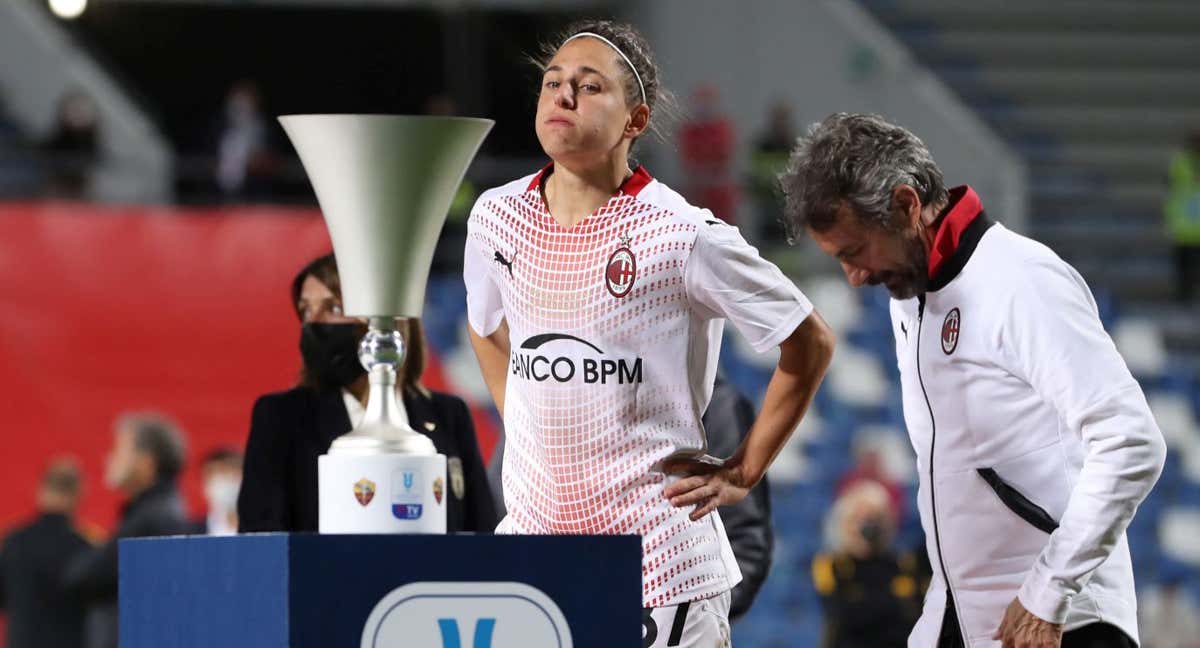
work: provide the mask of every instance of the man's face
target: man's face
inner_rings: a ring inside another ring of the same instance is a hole
[[[928,282],[928,253],[917,221],[894,229],[880,225],[864,223],[844,204],[839,210],[835,224],[821,233],[810,229],[809,234],[824,252],[838,260],[851,285],[857,287],[883,284],[895,299],[908,299],[924,292]]]
[[[241,462],[233,459],[221,459],[208,462],[201,467],[202,480],[207,481],[211,479],[229,479],[240,480],[242,472],[242,466]]]
[[[224,459],[207,462],[202,468],[202,474],[205,495],[211,510],[227,512],[236,510],[237,501],[242,477],[242,466],[240,461],[235,459]]]
[[[107,458],[105,477],[105,482],[108,487],[117,490],[127,490],[137,479],[138,464],[141,454],[136,447],[134,431],[130,429],[122,427],[116,430],[114,434],[114,444]]]

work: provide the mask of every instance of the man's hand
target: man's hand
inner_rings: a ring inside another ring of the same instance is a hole
[[[993,638],[1002,641],[1003,648],[1060,648],[1063,630],[1062,625],[1049,623],[1035,616],[1026,610],[1015,597],[1005,612],[1004,618]]]
[[[681,479],[665,489],[664,494],[675,507],[696,506],[689,518],[694,521],[699,520],[720,506],[736,503],[745,497],[753,484],[744,473],[741,464],[732,460],[723,463],[710,457],[669,459],[664,462],[664,473],[685,475]]]

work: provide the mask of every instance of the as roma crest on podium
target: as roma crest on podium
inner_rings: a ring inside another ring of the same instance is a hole
[[[372,500],[375,494],[376,488],[375,483],[368,479],[364,478],[354,484],[353,490],[355,498],[363,507],[367,506]]]
[[[433,481],[432,488],[433,494],[437,503],[441,505],[444,492],[444,483],[442,477],[438,477]]]

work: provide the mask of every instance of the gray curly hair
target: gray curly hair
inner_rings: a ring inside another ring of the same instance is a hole
[[[780,188],[785,198],[784,223],[789,243],[795,243],[808,228],[818,232],[827,231],[836,221],[839,208],[844,204],[850,207],[862,222],[890,228],[894,226],[892,191],[903,184],[912,187],[925,205],[941,205],[949,199],[941,171],[923,142],[911,132],[872,114],[836,113],[809,127],[807,134],[799,139],[791,154],[787,168],[779,177]]]
[[[183,430],[179,425],[165,415],[155,412],[131,412],[120,415],[116,424],[117,428],[131,431],[137,449],[154,457],[158,479],[174,479],[181,473],[185,465],[187,445]]]

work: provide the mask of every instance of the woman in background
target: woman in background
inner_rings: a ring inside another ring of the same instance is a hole
[[[368,378],[358,359],[358,345],[367,328],[358,320],[343,316],[339,275],[333,254],[318,258],[302,269],[292,282],[291,296],[300,324],[303,368],[299,384],[286,391],[263,395],[254,405],[250,432],[246,447],[243,479],[238,501],[239,532],[318,531],[318,497],[317,458],[328,451],[334,439],[354,428],[364,416],[368,390]],[[425,365],[424,337],[419,320],[407,319],[402,327],[408,349],[397,387],[410,428],[431,438],[438,452],[447,456],[447,531],[492,532],[497,520],[468,408],[461,398],[427,389],[420,381]]]

